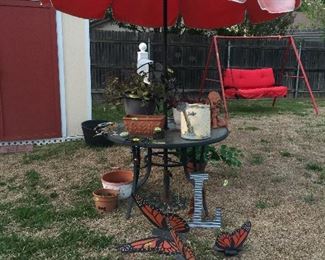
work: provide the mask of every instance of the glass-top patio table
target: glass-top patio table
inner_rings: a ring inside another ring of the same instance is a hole
[[[195,153],[195,149],[200,149],[201,161],[203,161],[204,152],[205,146],[211,144],[219,142],[223,140],[228,136],[229,132],[228,128],[219,128],[211,130],[211,137],[203,140],[188,140],[181,138],[180,130],[176,129],[172,124],[169,124],[169,129],[165,131],[165,134],[163,139],[154,140],[146,138],[140,138],[136,141],[126,138],[120,136],[119,133],[106,135],[107,139],[117,144],[128,146],[132,149],[132,155],[134,176],[133,180],[132,193],[136,193],[139,189],[147,180],[151,172],[152,166],[162,167],[164,171],[164,177],[163,181],[164,185],[164,191],[163,198],[167,203],[169,200],[169,195],[170,179],[171,175],[168,169],[171,167],[183,167],[187,178],[189,179],[189,174],[186,166],[189,159],[187,155],[187,149],[194,149],[194,155]],[[140,163],[141,159],[140,148],[147,148],[147,155],[144,157],[145,165],[142,167]],[[128,206],[126,216],[127,220],[130,217],[133,203],[132,197],[129,197]],[[175,149],[178,149],[178,154],[181,160],[177,161],[169,156],[171,155],[176,155]],[[157,156],[162,158],[162,162],[153,162],[152,157]],[[140,180],[140,169],[145,168],[145,174]]]

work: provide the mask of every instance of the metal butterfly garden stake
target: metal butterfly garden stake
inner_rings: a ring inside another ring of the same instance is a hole
[[[238,254],[247,238],[251,229],[251,223],[250,221],[246,221],[241,227],[241,228],[237,229],[231,233],[222,232],[216,239],[214,247],[214,251],[215,250],[219,252],[223,252],[226,256],[234,256]]]
[[[147,219],[157,228],[162,231],[160,234],[156,235],[129,243],[123,245],[119,247],[119,250],[124,253],[147,252],[154,252],[162,254],[171,255],[175,254],[182,255],[184,259],[189,260],[195,260],[194,254],[191,249],[185,246],[182,241],[179,237],[177,233],[187,233],[190,229],[186,221],[176,214],[170,213],[165,213],[161,210],[152,205],[138,195],[132,195],[137,205]]]

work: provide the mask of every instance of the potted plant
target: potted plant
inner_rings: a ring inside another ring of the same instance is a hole
[[[136,73],[132,73],[127,79],[123,80],[117,77],[109,77],[106,82],[106,85],[104,93],[107,102],[111,104],[117,105],[123,102],[126,114],[143,114],[148,115],[153,114],[156,107],[157,103],[164,95],[164,87],[162,83],[156,80],[151,80],[149,84],[144,81],[146,75],[144,74],[140,75]]]
[[[204,147],[203,156],[201,150],[202,148],[191,149],[187,151],[187,156],[188,160],[187,167],[188,172],[200,171],[204,171],[206,166],[209,161],[213,165],[223,162],[230,166],[234,166],[237,167],[241,165],[241,161],[239,159],[241,152],[236,148],[225,145],[221,145],[219,149],[212,145],[207,145],[209,146]],[[176,154],[180,156],[179,150]]]

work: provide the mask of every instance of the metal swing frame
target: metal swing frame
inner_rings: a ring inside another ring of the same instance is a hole
[[[224,85],[223,74],[222,67],[220,59],[220,54],[219,41],[222,40],[287,40],[287,46],[284,52],[282,62],[281,71],[279,79],[280,83],[282,81],[284,74],[284,70],[288,60],[290,47],[294,50],[294,55],[298,64],[298,68],[301,72],[302,76],[289,76],[295,78],[300,78],[304,79],[307,90],[308,90],[315,114],[317,115],[319,114],[319,110],[309,81],[303,64],[300,57],[294,38],[290,35],[287,36],[229,36],[213,36],[209,49],[208,55],[204,71],[202,77],[200,85],[200,95],[202,95],[206,80],[207,81],[220,82],[221,92],[225,111],[226,119],[230,118],[229,117],[225,94]],[[219,80],[207,78],[209,65],[210,65],[213,55],[216,59],[216,70],[219,76]],[[274,96],[272,106],[274,106],[276,101],[277,97]]]

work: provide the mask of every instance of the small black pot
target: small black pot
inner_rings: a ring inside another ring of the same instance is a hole
[[[140,99],[128,98],[127,97],[123,100],[125,112],[127,114],[137,114],[150,115],[154,114],[155,109],[156,105],[156,101],[154,100],[144,101]]]
[[[84,134],[84,138],[87,145],[92,146],[107,147],[112,145],[113,143],[109,141],[103,136],[96,136],[95,137],[96,133],[94,130],[95,127],[99,124],[108,121],[102,120],[88,120],[81,123],[83,134]]]

